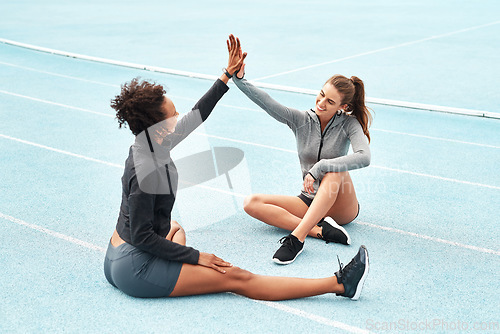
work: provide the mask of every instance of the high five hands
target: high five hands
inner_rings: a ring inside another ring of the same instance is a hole
[[[244,74],[244,60],[248,54],[242,52],[240,40],[232,34],[230,34],[228,39],[227,44],[229,55],[228,65],[226,69],[228,73],[232,76],[235,72],[239,71],[237,75],[238,78],[242,78]]]

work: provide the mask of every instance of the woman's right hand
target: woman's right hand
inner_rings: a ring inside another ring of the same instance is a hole
[[[242,63],[240,70],[237,73],[236,71],[236,76],[238,79],[242,79],[244,77],[245,73],[245,63]]]
[[[211,268],[221,273],[225,274],[227,272],[222,268],[225,267],[232,267],[232,264],[221,259],[213,254],[206,253],[200,252],[199,257],[198,264],[207,267]]]
[[[227,44],[229,56],[228,64],[226,68],[227,72],[232,76],[236,71],[240,70],[247,53],[243,53],[242,51],[240,42],[238,38],[231,34],[227,40]]]

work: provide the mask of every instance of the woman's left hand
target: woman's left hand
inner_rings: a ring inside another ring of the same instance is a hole
[[[307,174],[304,179],[303,188],[304,186],[304,191],[305,191],[310,194],[313,193],[314,193],[314,189],[313,185],[315,180],[314,179],[310,174]]]
[[[237,39],[233,34],[229,35],[229,40],[227,40],[227,43],[229,55],[228,65],[226,69],[230,75],[233,75],[236,71],[240,70],[241,67],[247,54],[242,52],[240,42],[238,38]]]

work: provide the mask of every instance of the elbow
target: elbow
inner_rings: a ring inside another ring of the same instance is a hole
[[[363,151],[358,153],[360,153],[360,161],[359,159],[360,167],[363,168],[369,166],[371,162],[371,155],[369,151]]]
[[[140,249],[142,249],[144,245],[148,243],[149,236],[146,233],[137,231],[138,232],[132,233],[131,232],[130,237],[131,245],[132,245]]]
[[[364,159],[364,165],[365,163],[364,167],[366,167],[370,165],[371,161],[371,155],[369,154],[365,154]]]

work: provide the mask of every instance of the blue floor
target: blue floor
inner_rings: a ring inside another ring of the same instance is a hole
[[[302,184],[292,131],[257,108],[233,85],[201,128],[173,152],[177,160],[214,147],[229,147],[243,151],[244,159],[231,173],[233,190],[223,176],[180,191],[173,215],[188,232],[188,244],[202,251],[211,252],[243,268],[265,275],[312,277],[331,276],[338,268],[336,255],[346,264],[363,243],[370,253],[371,269],[359,302],[330,295],[273,303],[257,302],[231,294],[150,300],[133,299],[110,287],[102,272],[103,254],[115,225],[120,203],[122,167],[134,136],[126,129],[119,130],[109,103],[121,84],[137,76],[163,83],[180,113],[188,111],[212,82],[143,71],[52,55],[0,44],[0,239],[0,268],[0,332],[148,332],[215,333],[342,332],[455,331],[454,326],[490,333],[499,331],[499,221],[496,207],[500,207],[500,147],[499,120],[373,105],[375,119],[371,130],[372,166],[351,173],[362,208],[358,219],[347,227],[354,243],[347,247],[307,238],[304,253],[290,266],[276,266],[270,259],[284,233],[250,218],[242,209],[243,196],[254,192],[297,195]],[[51,2],[42,6],[28,1],[0,5],[0,37],[67,51],[215,75],[226,62],[225,38],[228,33],[238,33],[249,53],[247,75],[252,80],[329,61],[495,22],[497,2],[485,1],[473,6],[467,2],[371,3],[341,4],[256,2],[231,9],[190,1],[168,6],[148,1],[141,9],[132,5]],[[498,69],[495,58],[500,23],[273,77],[259,81],[317,90],[333,71],[361,77],[366,83],[368,96],[499,112]],[[314,103],[314,96],[268,90],[271,96],[286,105],[306,109]],[[330,25],[326,23],[332,15],[338,19]],[[201,203],[193,211],[193,197]],[[196,12],[184,13],[196,5]],[[135,25],[129,24],[133,12]]]

